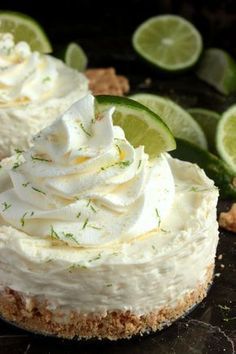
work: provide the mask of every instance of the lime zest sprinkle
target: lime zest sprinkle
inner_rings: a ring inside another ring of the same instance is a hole
[[[81,214],[81,212],[79,212],[76,216],[76,218],[80,218]]]
[[[229,309],[231,308],[225,305],[218,304],[218,307],[222,310],[227,311],[231,310]]]
[[[114,256],[118,256],[119,254],[119,252],[113,252],[112,255]]]
[[[46,77],[41,81],[44,83],[45,83],[51,80],[52,79],[48,76]]]
[[[83,231],[86,227],[88,223],[88,220],[90,219],[87,218],[84,223],[82,227],[82,229]]]
[[[21,154],[25,151],[17,148],[15,149],[14,149],[17,154]]]
[[[12,168],[13,170],[17,169],[20,165],[20,163],[19,162],[15,162]]]
[[[52,160],[50,160],[46,159],[31,155],[32,160],[35,161],[50,162],[52,162]]]
[[[90,206],[91,210],[95,213],[98,211],[91,205]]]
[[[22,183],[23,188],[24,187],[26,187],[31,183],[29,182],[25,182],[27,183]]]
[[[129,160],[125,161],[122,161],[118,163],[122,169],[123,168],[129,166],[131,163],[131,161],[127,161]]]
[[[156,250],[156,248],[153,244],[152,246],[152,249],[155,250]]]
[[[79,243],[75,237],[72,233],[67,233],[63,232],[63,235],[67,238],[72,240],[76,243],[79,244]]]
[[[155,208],[155,210],[158,220],[158,227],[160,227],[161,220],[160,217],[159,213],[157,208]]]
[[[2,206],[4,207],[2,211],[3,212],[10,208],[12,205],[11,204],[7,204],[7,202],[4,202],[0,204],[4,205]]]
[[[97,230],[101,230],[103,228],[99,227],[93,225],[89,225],[87,226]]]
[[[168,233],[169,231],[162,228],[159,230],[162,231],[164,233]]]
[[[24,227],[25,223],[25,216],[26,216],[28,212],[25,212],[21,218],[20,221],[22,227]]]
[[[75,264],[71,265],[68,269],[69,272],[71,272],[76,269],[78,268],[82,269],[86,269],[88,268],[84,265],[78,264]]]
[[[223,318],[223,321],[227,322],[231,321],[236,320],[236,315],[235,317]]]
[[[38,189],[34,187],[31,187],[33,190],[44,195],[46,195],[46,193],[45,192]]]
[[[58,240],[60,239],[57,233],[54,229],[52,225],[50,227],[50,237]]]
[[[101,257],[101,253],[100,253],[94,258],[89,260],[90,263],[94,261],[99,260]]]
[[[83,130],[85,134],[91,137],[91,134],[87,131],[86,130],[83,125],[84,124],[80,123],[80,126],[82,130]]]
[[[91,200],[90,198],[86,206],[87,207],[90,205],[91,201]]]
[[[106,287],[112,287],[113,284],[109,283],[111,284],[106,284]]]
[[[142,160],[140,158],[137,169],[139,169],[141,165]]]
[[[107,169],[112,167],[119,166],[120,168],[124,168],[128,166],[132,163],[132,162],[128,160],[126,161],[120,161],[113,164],[109,165],[105,167],[101,167],[102,172],[103,171]]]
[[[122,152],[121,149],[118,144],[114,145],[116,146],[120,155],[121,155]]]

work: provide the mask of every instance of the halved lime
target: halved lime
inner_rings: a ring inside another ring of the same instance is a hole
[[[174,15],[162,15],[160,16],[152,17],[139,26],[134,33],[132,40],[134,48],[142,57],[160,68],[167,71],[176,71],[185,69],[191,67],[197,62],[202,50],[202,39],[200,34],[196,28],[192,24],[182,17]]]
[[[87,67],[88,61],[87,57],[83,49],[77,43],[71,42],[67,47],[65,53],[65,61],[67,65],[77,70],[82,72],[85,71],[86,67]]]
[[[198,77],[212,86],[217,90],[222,93],[227,95],[232,92],[236,92],[236,62],[228,53],[221,49],[215,48],[211,48],[206,50],[200,62],[199,67],[197,71],[197,75]]]
[[[0,12],[0,32],[5,33],[9,32],[13,34],[16,42],[22,41],[26,41],[30,46],[33,51],[38,51],[42,53],[48,53],[52,52],[52,47],[48,38],[41,26],[32,18],[28,16],[21,13],[15,12],[7,12],[3,11],[5,12]]]
[[[215,151],[215,145],[216,129],[218,122],[221,118],[220,114],[214,111],[200,108],[190,108],[192,109],[188,109],[188,111],[192,116],[199,124],[203,130],[207,138],[208,143],[210,151]]]
[[[96,108],[98,113],[108,109],[110,107],[115,107],[115,111],[113,117],[114,124],[121,126],[125,133],[127,140],[135,147],[142,145],[144,145],[146,154],[147,152],[152,159],[162,152],[173,150],[176,147],[175,140],[171,132],[164,122],[162,121],[160,117],[143,105],[128,98],[115,96],[102,95],[100,96],[96,96]]]
[[[193,119],[191,115],[180,106],[169,99],[157,95],[151,94],[143,94],[139,93],[129,97],[143,104],[160,116],[162,120],[166,123],[172,132],[175,137],[181,138],[189,141],[195,144],[204,149],[207,149],[207,143],[206,138],[203,131],[197,122]]]
[[[236,105],[232,105],[228,110],[224,112],[221,119],[218,124],[217,128],[216,137],[216,142],[217,150],[222,159],[226,161],[236,174]]]

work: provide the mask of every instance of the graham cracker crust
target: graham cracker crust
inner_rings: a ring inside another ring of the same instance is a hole
[[[160,330],[164,327],[169,325],[187,312],[195,305],[202,301],[207,294],[207,290],[212,282],[214,266],[210,265],[207,270],[205,281],[197,286],[194,290],[187,294],[179,301],[175,307],[165,307],[140,316],[129,311],[110,311],[103,315],[94,313],[84,314],[80,314],[75,311],[64,313],[47,309],[46,301],[42,302],[34,298],[26,301],[24,295],[9,288],[5,288],[0,294],[0,315],[5,319],[27,330],[48,335],[55,335],[59,337],[71,339],[73,338],[84,339],[92,339],[90,338],[115,340],[120,339],[129,338],[135,335],[141,335],[155,331]]]

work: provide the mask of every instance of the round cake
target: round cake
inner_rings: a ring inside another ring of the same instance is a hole
[[[0,159],[9,156],[14,153],[14,148],[23,149],[28,147],[34,134],[49,124],[72,105],[74,102],[88,93],[88,80],[84,75],[68,67],[61,61],[51,56],[41,54],[37,52],[32,52],[29,46],[26,42],[20,42],[15,44],[11,33],[0,34],[0,120],[1,124],[0,139]]]
[[[218,226],[216,220],[216,208],[218,191],[214,184],[197,165],[171,158],[166,152],[151,161],[142,146],[135,148],[126,140],[123,130],[112,122],[113,108],[99,114],[95,113],[93,96],[88,95],[74,104],[52,124],[34,137],[33,146],[25,152],[3,160],[0,175],[0,203],[1,207],[0,246],[0,316],[28,330],[68,338],[92,338],[116,340],[159,330],[175,321],[203,299],[212,280],[218,236]]]

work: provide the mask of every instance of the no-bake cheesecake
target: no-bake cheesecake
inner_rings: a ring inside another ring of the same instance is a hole
[[[4,157],[9,156],[13,153],[15,148],[25,149],[29,146],[32,136],[49,124],[81,97],[88,93],[88,80],[84,75],[68,67],[61,61],[51,56],[32,51],[26,42],[15,43],[11,33],[0,34],[0,121],[1,125],[0,136],[0,159]]]
[[[126,139],[123,130],[112,122],[113,108],[99,114],[95,113],[94,96],[88,95],[73,105],[50,126],[43,130],[34,137],[33,146],[25,152],[3,160],[0,178],[0,204],[1,208],[0,245],[0,313],[2,317],[26,329],[67,338],[94,338],[115,340],[162,329],[184,314],[205,297],[209,285],[212,281],[218,236],[218,228],[216,220],[216,208],[218,192],[214,184],[197,165],[171,158],[166,152],[151,160],[142,147],[134,148]]]

